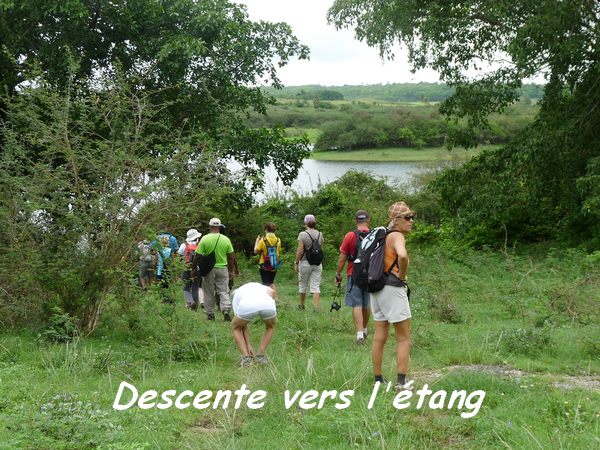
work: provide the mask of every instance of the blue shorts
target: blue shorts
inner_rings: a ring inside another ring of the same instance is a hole
[[[364,292],[358,287],[353,285],[353,280],[351,276],[347,276],[347,285],[345,301],[346,306],[355,307],[369,308],[370,300],[370,293]]]

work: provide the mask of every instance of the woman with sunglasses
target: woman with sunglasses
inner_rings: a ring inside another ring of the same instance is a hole
[[[383,349],[389,335],[390,323],[394,326],[396,342],[397,378],[395,386],[397,390],[412,389],[412,383],[408,382],[406,376],[408,369],[410,337],[410,323],[411,313],[409,303],[409,289],[407,283],[407,273],[409,261],[405,243],[405,235],[411,232],[416,213],[410,209],[405,202],[397,202],[390,206],[388,214],[390,221],[388,225],[389,232],[386,238],[384,265],[388,273],[385,287],[380,291],[371,293],[371,301],[372,313],[375,324],[372,352],[372,358],[375,380],[383,383],[382,368]]]

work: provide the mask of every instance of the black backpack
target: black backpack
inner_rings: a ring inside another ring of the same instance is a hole
[[[377,227],[369,232],[363,239],[361,246],[356,257],[353,262],[353,274],[352,274],[354,285],[358,286],[363,292],[379,292],[387,283],[388,275],[397,263],[397,258],[387,270],[384,266],[385,256],[385,247],[386,237],[392,232],[398,230],[389,230],[385,227]]]
[[[212,250],[213,251],[206,255],[203,255],[196,251],[193,261],[193,266],[195,269],[194,276],[206,276],[214,267],[216,263],[216,258],[215,251],[219,240],[221,236],[220,234]]]
[[[356,258],[363,240],[369,233],[369,231],[354,230],[354,233],[356,236],[355,246],[353,254],[348,255],[348,261],[353,262]]]
[[[310,265],[319,266],[322,262],[324,257],[321,245],[319,242],[321,235],[320,231],[318,237],[315,241],[307,230],[306,232],[312,241],[311,246],[303,251],[306,256],[306,258]]]

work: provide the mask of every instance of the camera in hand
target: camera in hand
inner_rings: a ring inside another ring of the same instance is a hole
[[[334,300],[331,305],[330,312],[332,312],[333,310],[340,311],[338,310],[342,307],[341,306],[338,302]]]

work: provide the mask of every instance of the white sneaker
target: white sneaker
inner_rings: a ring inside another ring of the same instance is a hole
[[[413,384],[414,384],[414,380],[405,380],[405,383],[403,384],[397,382],[395,385],[395,390],[399,392],[404,390],[411,391],[414,389]]]

